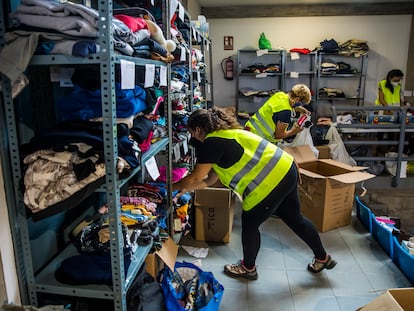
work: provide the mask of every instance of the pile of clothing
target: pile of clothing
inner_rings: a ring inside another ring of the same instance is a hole
[[[323,59],[320,70],[322,75],[346,74],[356,74],[358,73],[358,69],[353,68],[352,69],[350,64],[340,61],[342,62],[334,62],[328,59]]]
[[[368,53],[369,49],[369,47],[366,40],[352,39],[351,39],[339,45],[339,49],[338,54],[342,55],[349,56],[359,57]]]
[[[320,97],[339,98],[345,98],[345,94],[344,93],[341,89],[336,88],[332,88],[324,87],[322,88],[320,88],[318,93]]]

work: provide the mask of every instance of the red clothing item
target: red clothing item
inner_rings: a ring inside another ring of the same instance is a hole
[[[134,17],[122,14],[117,14],[119,15],[114,15],[114,17],[123,22],[127,27],[131,29],[132,32],[136,32],[142,29],[148,29],[148,26],[145,20],[146,19],[144,19],[140,17]]]
[[[296,52],[302,54],[308,54],[312,51],[306,48],[293,48],[289,50],[291,51],[289,52]]]

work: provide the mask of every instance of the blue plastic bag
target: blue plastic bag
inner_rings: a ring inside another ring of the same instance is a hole
[[[164,268],[160,273],[160,280],[163,293],[166,310],[171,311],[218,311],[221,300],[224,292],[224,288],[214,276],[212,272],[205,272],[194,264],[186,262],[176,262],[175,267],[175,271],[171,271],[168,267]],[[194,274],[195,278],[187,279],[182,277],[182,268],[186,268],[186,271]]]

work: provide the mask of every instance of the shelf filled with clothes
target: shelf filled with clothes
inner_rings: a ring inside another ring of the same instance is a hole
[[[169,1],[155,1],[162,6],[161,18],[165,23],[159,24],[149,10],[142,8],[127,8],[124,2],[98,2],[95,7],[74,3],[59,3],[48,1],[9,3],[8,7],[16,8],[11,12],[2,12],[0,17],[2,37],[0,56],[2,60],[1,73],[2,100],[1,118],[3,174],[8,181],[6,191],[9,215],[11,221],[22,303],[36,306],[59,295],[73,301],[80,297],[104,300],[116,310],[127,310],[128,291],[146,256],[154,246],[153,239],[163,227],[168,230],[168,219],[160,227],[158,221],[172,205],[170,188],[171,178],[167,169],[163,198],[149,186],[142,185],[155,157],[163,152],[167,167],[172,164],[171,101],[170,97],[172,48],[166,46],[170,37],[169,18]],[[74,28],[60,28],[64,23],[57,11],[66,9],[71,12],[65,21],[76,20]],[[135,203],[131,201],[135,194],[144,192],[150,196]],[[53,13],[34,17],[30,14],[41,15],[53,9]],[[151,199],[159,201],[156,207]],[[146,229],[148,236],[140,234]]]

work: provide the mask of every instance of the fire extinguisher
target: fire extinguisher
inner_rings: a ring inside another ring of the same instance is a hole
[[[227,58],[222,60],[221,65],[225,80],[233,80],[234,76],[234,63],[231,57],[229,57]]]

